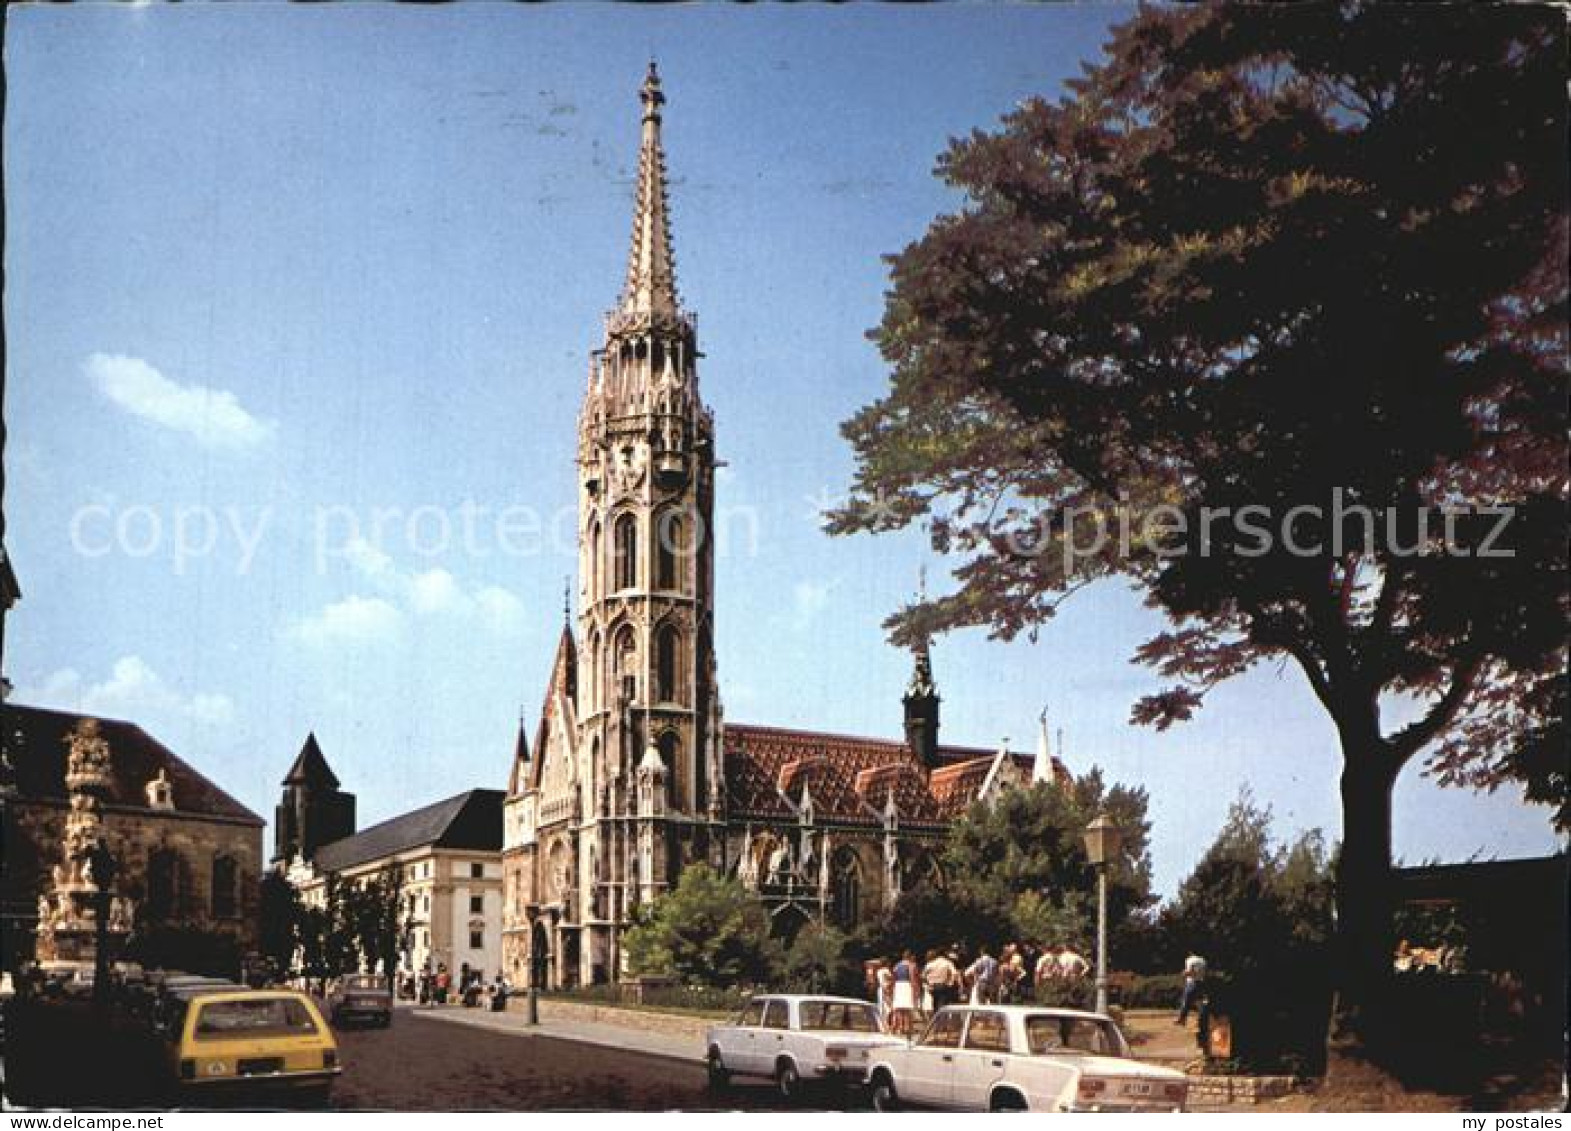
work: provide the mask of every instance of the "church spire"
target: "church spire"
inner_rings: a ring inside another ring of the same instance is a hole
[[[674,263],[668,218],[665,160],[661,140],[661,108],[665,101],[655,63],[652,59],[640,95],[642,102],[642,131],[631,247],[625,284],[619,307],[622,314],[673,317],[678,311]]]

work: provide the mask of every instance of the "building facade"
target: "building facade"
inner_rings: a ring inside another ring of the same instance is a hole
[[[68,751],[85,743],[104,751],[106,766],[96,823],[119,870],[112,888],[125,901],[133,939],[197,932],[230,937],[237,955],[256,946],[263,821],[144,730],[130,722],[6,703],[3,708],[3,752],[0,756],[0,800],[4,829],[3,897],[3,959],[7,970],[33,957],[41,910],[53,895],[73,813],[73,792],[68,783]]]
[[[408,944],[400,956],[400,972],[413,973],[445,967],[455,973],[466,967],[489,976],[501,971],[502,883],[502,791],[472,789],[355,832],[353,796],[343,792],[313,733],[286,776],[276,818],[274,863],[308,905],[324,906],[330,881],[353,884],[397,876],[409,931]]]
[[[532,747],[521,724],[503,806],[503,969],[513,983],[556,987],[614,980],[624,972],[619,938],[633,911],[670,888],[685,865],[700,861],[739,877],[765,904],[783,936],[816,919],[853,926],[916,885],[943,882],[934,851],[952,820],[980,796],[1035,779],[1061,782],[1067,775],[1056,759],[941,745],[938,696],[926,645],[918,647],[903,707],[905,741],[877,740],[725,723],[715,655],[712,540],[716,454],[715,423],[700,394],[697,322],[677,296],[661,129],[665,98],[653,64],[641,90],[641,134],[631,248],[621,295],[592,354],[578,426],[578,611],[562,629]]]

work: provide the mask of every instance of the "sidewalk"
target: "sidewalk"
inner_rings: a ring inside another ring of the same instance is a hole
[[[526,1037],[540,1037],[606,1047],[692,1063],[704,1063],[703,1036],[659,1032],[606,1023],[547,1016],[546,1003],[542,1003],[542,1019],[540,1025],[530,1025],[522,1012],[509,1011],[498,1013],[487,1010],[449,1006],[409,1006],[400,1011],[405,1014]]]

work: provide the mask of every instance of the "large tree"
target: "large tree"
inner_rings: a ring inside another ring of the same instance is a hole
[[[1155,901],[1151,893],[1147,798],[1144,789],[1105,785],[1100,770],[1094,768],[1065,789],[1050,784],[1007,790],[992,799],[974,804],[949,832],[943,856],[949,898],[973,908],[975,921],[995,924],[1009,933],[984,939],[995,946],[1011,940],[1040,945],[1067,943],[1087,951],[1094,946],[1096,879],[1084,849],[1083,830],[1099,813],[1106,813],[1123,832],[1123,849],[1109,871],[1110,924],[1116,929]]]
[[[844,426],[859,461],[852,498],[830,520],[838,533],[926,524],[937,550],[959,556],[958,588],[895,618],[896,637],[980,624],[1005,637],[1040,627],[1071,592],[1109,575],[1131,580],[1172,624],[1137,650],[1171,685],[1134,705],[1133,720],[1162,727],[1190,717],[1210,688],[1265,661],[1295,663],[1333,721],[1341,749],[1343,830],[1338,889],[1344,1018],[1357,1019],[1389,965],[1391,796],[1397,774],[1422,752],[1443,781],[1490,787],[1517,773],[1537,798],[1564,800],[1564,760],[1546,754],[1563,728],[1566,597],[1566,45],[1563,13],[1533,6],[1430,7],[1349,3],[1141,10],[1061,100],[1025,102],[995,130],[952,142],[937,171],[965,202],[897,256],[878,344],[893,370],[890,392]],[[1511,507],[1503,532],[1492,515],[1421,525],[1422,509]]]
[[[770,937],[769,921],[762,904],[735,879],[720,874],[702,863],[685,868],[675,886],[650,904],[637,909],[624,943],[629,968],[636,975],[675,975],[686,984],[725,987],[765,983],[781,962],[780,942]]]

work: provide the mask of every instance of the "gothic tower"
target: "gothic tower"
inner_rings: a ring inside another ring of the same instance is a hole
[[[579,427],[578,747],[584,828],[589,841],[578,853],[589,938],[610,971],[616,969],[615,934],[634,904],[654,898],[672,883],[682,861],[710,855],[710,827],[721,819],[720,716],[713,651],[712,548],[714,473],[713,421],[698,392],[696,320],[679,305],[669,227],[661,128],[664,97],[653,62],[641,91],[642,127],[632,239],[625,282],[617,307],[607,315],[602,347],[592,353]]]
[[[355,797],[340,789],[340,782],[327,764],[313,732],[309,734],[297,758],[282,783],[283,793],[275,812],[275,841],[274,862],[285,868],[297,857],[309,863],[319,847],[355,833]]]

